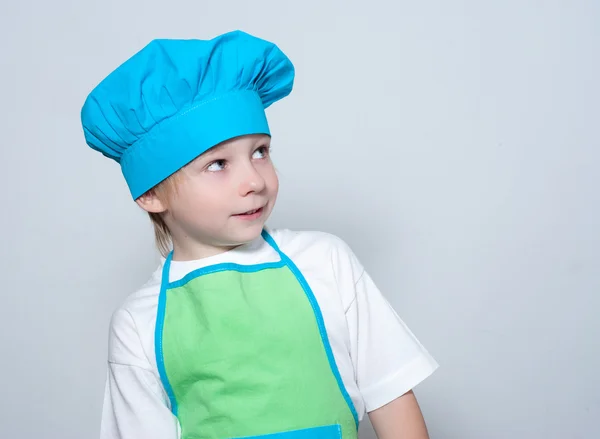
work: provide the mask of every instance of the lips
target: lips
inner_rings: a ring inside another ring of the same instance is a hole
[[[261,209],[262,208],[257,208],[259,209],[255,209],[244,213],[241,215],[250,215],[254,213],[255,213]]]
[[[251,210],[238,214],[233,215],[235,216],[249,216],[254,214],[259,213],[263,210],[264,206],[256,209]]]

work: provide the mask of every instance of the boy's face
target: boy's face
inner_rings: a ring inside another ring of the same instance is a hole
[[[245,243],[255,239],[260,233],[274,206],[278,192],[278,179],[269,155],[270,137],[265,135],[248,135],[226,141],[208,151],[180,170],[176,191],[164,203],[154,195],[154,200],[137,201],[146,210],[164,212],[164,220],[172,235],[176,251],[180,249],[181,256],[189,258],[203,257],[220,249]],[[155,209],[148,208],[148,203],[153,204]]]

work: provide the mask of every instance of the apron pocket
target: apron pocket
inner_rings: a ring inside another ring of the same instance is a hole
[[[269,434],[265,435],[237,438],[235,439],[342,439],[341,426],[337,424],[333,425],[297,430]]]

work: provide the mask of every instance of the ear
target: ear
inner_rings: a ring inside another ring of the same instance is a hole
[[[135,200],[140,207],[147,212],[152,213],[162,213],[167,210],[166,205],[159,199],[154,190],[149,190],[141,196]]]

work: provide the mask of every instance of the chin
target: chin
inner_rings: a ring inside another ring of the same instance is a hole
[[[248,243],[259,237],[263,230],[264,224],[256,224],[251,226],[236,230],[232,230],[230,234],[228,234],[228,239],[231,243],[231,245],[240,245]]]

